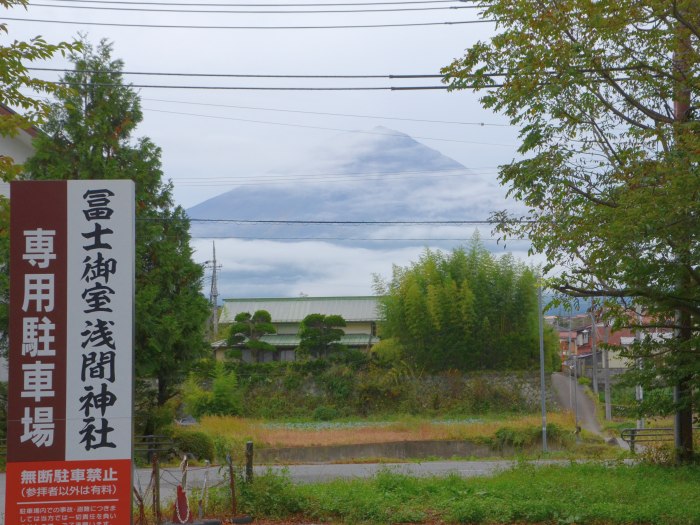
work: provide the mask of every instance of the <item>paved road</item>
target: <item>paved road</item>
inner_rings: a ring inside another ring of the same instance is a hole
[[[602,429],[596,415],[596,405],[586,392],[584,388],[576,382],[565,373],[554,373],[552,376],[552,384],[557,401],[562,408],[574,411],[574,403],[577,409],[579,424],[582,428],[596,435],[603,436]],[[572,390],[572,386],[576,388],[575,395]]]

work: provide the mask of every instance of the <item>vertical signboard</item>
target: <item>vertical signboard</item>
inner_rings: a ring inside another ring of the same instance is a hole
[[[131,487],[134,254],[134,186],[132,181],[26,181],[11,184],[10,340],[6,499],[6,524],[122,525],[131,521]]]

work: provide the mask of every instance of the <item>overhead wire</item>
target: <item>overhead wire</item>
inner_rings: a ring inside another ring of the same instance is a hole
[[[142,97],[141,100],[147,101],[171,103],[177,104],[227,108],[274,112],[275,112],[343,117],[388,120],[429,123],[464,125],[469,125],[503,127],[514,127],[509,124],[504,124],[477,122],[453,121],[396,117],[355,114],[325,112],[283,109],[279,108],[268,108],[249,106],[195,102],[176,100],[159,99]]]
[[[447,168],[445,169],[392,171],[378,172],[361,172],[309,174],[268,174],[253,176],[195,177],[179,177],[171,179],[180,186],[217,186],[240,185],[283,184],[290,182],[298,183],[361,182],[372,180],[394,180],[398,178],[406,178],[440,176],[481,176],[487,173],[475,173],[466,168]]]
[[[360,2],[328,3],[217,3],[197,3],[175,2],[146,1],[114,0],[48,0],[53,2],[58,1],[65,3],[115,4],[134,5],[156,5],[179,6],[208,7],[318,7],[341,6],[357,6],[390,5],[427,4],[464,3],[468,0],[418,0],[382,1]]]
[[[152,29],[196,29],[219,30],[309,30],[332,29],[362,29],[408,27],[454,25],[491,23],[496,23],[494,19],[455,21],[424,22],[410,23],[380,24],[338,25],[275,26],[236,26],[214,25],[143,24],[108,22],[95,22],[68,20],[18,18],[14,17],[3,17],[4,20],[23,22],[93,26],[145,28]]]
[[[189,218],[189,222],[205,223],[243,224],[308,225],[350,225],[354,226],[377,225],[396,225],[405,226],[428,225],[432,226],[437,225],[480,225],[495,224],[497,221],[480,219],[453,220],[350,220],[280,219],[222,219],[200,218]],[[156,222],[169,221],[172,219],[166,218],[142,218],[138,220],[149,222]],[[520,220],[514,222],[523,223],[531,223],[535,221]]]
[[[133,12],[174,13],[201,14],[322,14],[345,13],[364,13],[409,12],[415,12],[469,9],[475,6],[457,6],[405,7],[370,9],[334,9],[292,10],[288,9],[282,10],[232,10],[210,9],[206,10],[196,9],[154,8],[142,7],[112,7],[77,5],[56,5],[31,2],[29,6],[57,8],[106,11]]]
[[[405,238],[392,237],[386,238],[354,237],[273,237],[247,236],[223,235],[191,235],[190,238],[195,239],[213,239],[236,240],[259,240],[282,241],[328,241],[351,242],[361,241],[380,242],[466,242],[471,241],[471,237],[437,238],[415,238],[417,237]],[[502,239],[494,238],[484,238],[480,237],[480,241],[503,241]],[[527,243],[530,239],[522,238],[513,238],[508,242],[522,241]]]
[[[124,76],[166,76],[189,77],[234,78],[252,78],[315,79],[427,79],[444,78],[444,75],[438,74],[386,74],[382,75],[356,74],[329,75],[309,74],[275,74],[203,73],[163,72],[127,71],[117,71],[118,74]],[[28,67],[27,70],[71,73],[75,72],[91,74],[105,73],[105,70],[97,70],[81,69],[77,72],[76,69],[44,67]]]
[[[162,110],[158,110],[144,107],[142,110],[169,114],[209,118],[220,120],[230,120],[234,121],[274,125],[310,129],[375,135],[400,137],[404,137],[407,135],[394,133],[386,133],[364,130],[356,130],[318,126],[288,123],[256,120],[216,115],[210,115]],[[516,145],[501,143],[493,143],[444,138],[430,137],[411,135],[411,138],[423,140],[429,140],[492,146],[513,147]]]
[[[183,85],[161,84],[139,84],[129,83],[128,86],[134,88],[171,89],[214,90],[235,90],[270,91],[403,91],[426,90],[447,90],[448,86],[348,86],[342,87],[298,86],[228,86],[206,85]],[[84,83],[64,81],[57,81],[53,84],[71,86],[94,87],[122,87],[124,84],[93,82],[95,83]]]

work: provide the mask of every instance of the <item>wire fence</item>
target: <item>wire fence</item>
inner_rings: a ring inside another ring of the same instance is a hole
[[[173,523],[187,523],[190,518],[205,518],[209,509],[209,495],[211,490],[229,489],[233,515],[237,510],[235,479],[235,470],[230,454],[225,464],[213,464],[206,460],[203,466],[189,465],[190,455],[185,451],[177,450],[173,441],[164,436],[137,436],[135,451],[150,458],[150,472],[144,469],[134,470],[133,494],[135,525],[158,525],[172,518]],[[252,481],[253,471],[253,445],[250,441],[246,446],[246,462],[241,474],[247,482]],[[180,466],[176,468],[162,468],[161,463],[162,457],[167,457],[174,453],[182,454]],[[183,494],[186,500],[182,500]]]

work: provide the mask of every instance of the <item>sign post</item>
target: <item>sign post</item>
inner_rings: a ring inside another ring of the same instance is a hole
[[[7,460],[5,511],[7,524],[118,525],[131,523],[132,457],[134,252],[134,182],[91,180],[87,181],[24,181],[11,183],[10,334]]]

